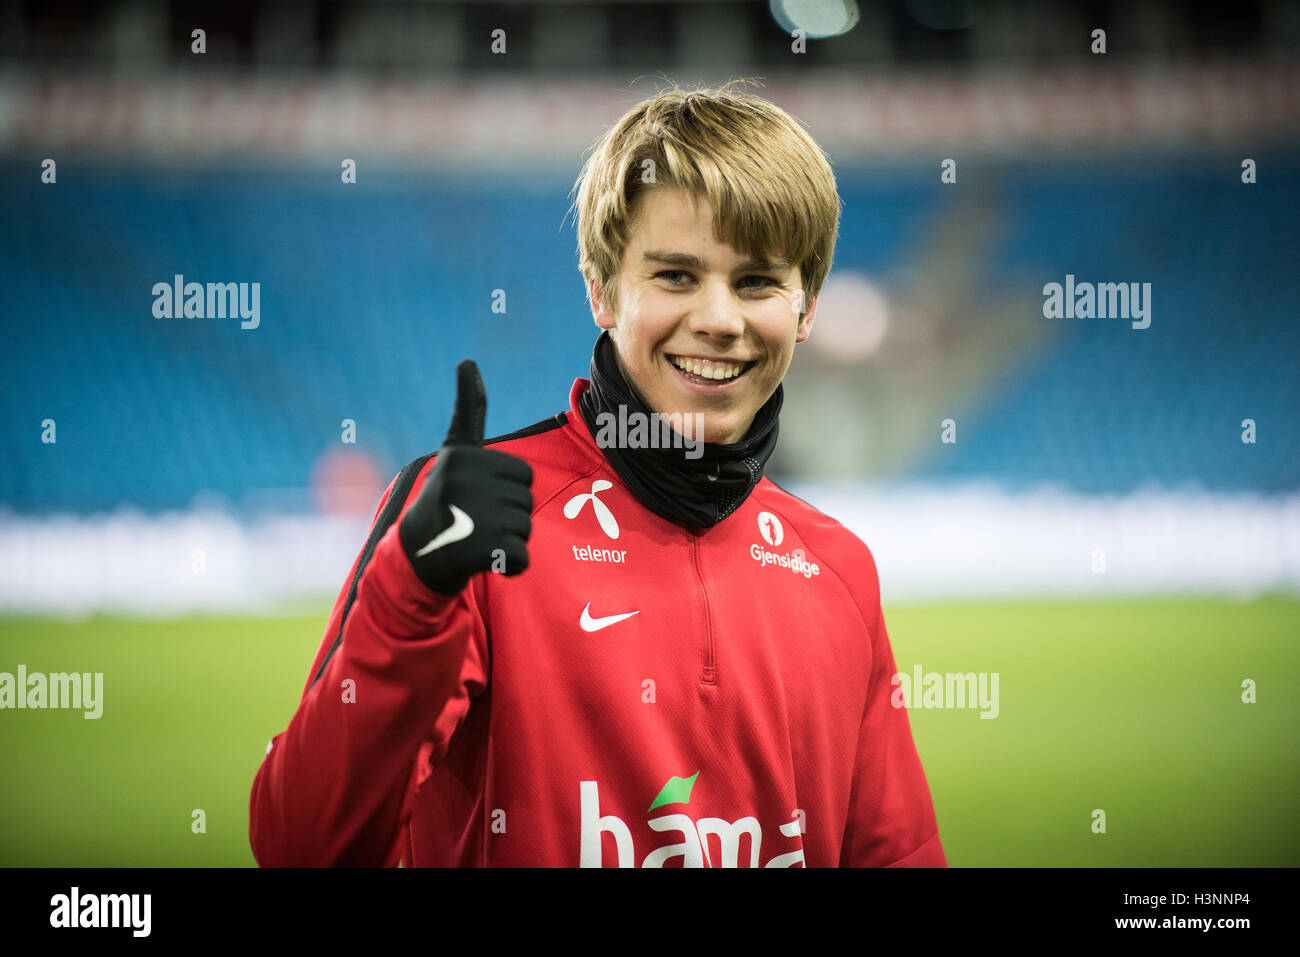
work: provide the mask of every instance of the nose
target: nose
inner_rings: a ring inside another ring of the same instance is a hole
[[[693,306],[688,324],[693,333],[717,339],[730,339],[739,337],[743,334],[745,325],[739,300],[725,280],[708,281],[701,290]]]

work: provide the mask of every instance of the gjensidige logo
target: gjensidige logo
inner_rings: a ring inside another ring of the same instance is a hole
[[[786,569],[807,578],[820,574],[820,567],[816,564],[808,561],[802,549],[795,549],[785,554],[780,554],[769,551],[757,542],[750,546],[750,556],[764,567],[770,565]],[[768,545],[779,547],[785,539],[782,522],[772,513],[763,510],[756,518],[760,534]]]
[[[741,837],[748,835],[749,867],[759,868],[763,829],[756,817],[746,816],[730,822],[716,817],[694,819],[683,813],[670,813],[651,818],[645,822],[652,831],[679,834],[682,840],[653,849],[642,861],[641,868],[663,868],[667,861],[680,857],[682,867],[739,867]],[[635,868],[637,851],[630,826],[620,816],[600,814],[598,781],[581,781],[580,786],[580,867],[603,867],[603,835],[609,832],[614,838],[619,868]],[[648,808],[647,814],[664,805],[688,804],[694,784],[699,776],[699,771],[687,778],[671,776]],[[776,854],[762,867],[777,868],[805,865],[803,849]],[[788,838],[798,838],[801,833],[802,812],[796,810],[792,820],[778,826],[780,834]],[[714,838],[719,850],[715,860],[709,838]]]

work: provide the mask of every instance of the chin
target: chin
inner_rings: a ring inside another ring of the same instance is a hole
[[[704,412],[704,420],[703,441],[708,444],[731,444],[739,441],[744,435],[735,435],[737,428],[730,415],[727,422],[716,425],[712,424],[709,412]]]

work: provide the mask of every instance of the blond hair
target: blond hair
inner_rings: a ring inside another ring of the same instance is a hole
[[[805,312],[809,301],[818,294],[830,270],[838,228],[841,203],[830,164],[821,148],[793,117],[764,98],[733,90],[736,79],[719,88],[688,91],[675,87],[637,104],[596,142],[575,184],[579,269],[585,279],[593,279],[607,309],[618,311],[616,275],[629,237],[639,195],[653,188],[676,187],[706,197],[713,211],[714,237],[742,253],[769,262],[783,257],[800,268]]]

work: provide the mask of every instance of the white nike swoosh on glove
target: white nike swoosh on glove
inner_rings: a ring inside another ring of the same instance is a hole
[[[475,527],[472,518],[466,513],[455,505],[449,505],[453,518],[452,524],[432,539],[414,554],[417,558],[446,545],[466,538],[473,533]]]

